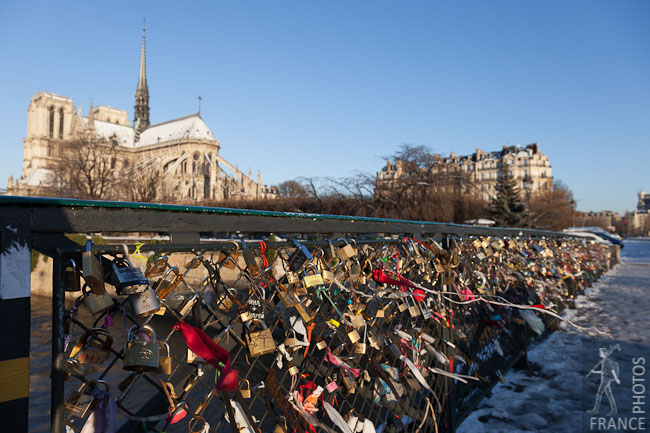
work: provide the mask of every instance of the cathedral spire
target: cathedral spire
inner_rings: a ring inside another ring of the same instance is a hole
[[[134,125],[137,135],[144,130],[150,125],[149,116],[149,95],[146,74],[146,62],[145,39],[145,32],[146,30],[143,24],[143,28],[140,65],[138,83],[135,96]]]

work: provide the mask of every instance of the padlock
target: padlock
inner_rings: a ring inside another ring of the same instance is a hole
[[[295,294],[291,291],[283,291],[279,289],[278,289],[277,293],[278,297],[287,309],[288,308],[294,307],[295,305],[299,303],[299,301]]]
[[[367,284],[367,275],[362,271],[359,276],[358,280],[358,284],[360,285],[364,285]]]
[[[344,246],[337,249],[336,251],[338,258],[342,261],[344,261],[350,258],[355,256],[355,252],[353,246],[349,244],[347,240],[343,238],[340,238],[336,240],[345,242]]]
[[[156,294],[160,299],[164,299],[167,295],[173,291],[181,280],[182,279],[182,275],[177,267],[173,266],[168,269],[160,279],[155,283],[153,288]],[[174,274],[174,278],[170,280],[168,278],[170,274]]]
[[[86,418],[89,414],[91,410],[94,406],[95,399],[93,396],[78,391],[74,391],[65,403],[64,410],[71,415],[81,418]]]
[[[327,348],[327,343],[323,340],[319,340],[316,345],[316,346],[319,350],[323,350],[326,346]]]
[[[327,377],[327,381],[325,388],[329,393],[333,393],[334,392],[338,389],[338,385],[336,381],[333,380],[329,377]]]
[[[356,329],[353,329],[353,330],[347,333],[349,339],[352,344],[353,344],[359,341],[361,338]]]
[[[445,285],[452,285],[455,283],[456,279],[456,275],[454,271],[449,270],[443,273],[442,284]]]
[[[357,384],[355,379],[351,376],[344,374],[343,373],[342,381],[345,387],[348,394],[354,394],[356,391]]]
[[[245,340],[251,357],[256,357],[275,352],[276,348],[276,345],[271,332],[263,321],[254,319],[246,323],[246,329]],[[253,331],[251,327],[257,324],[263,328],[257,331]]]
[[[290,364],[288,370],[288,371],[291,376],[296,376],[299,372],[299,371],[298,367],[292,364]]]
[[[109,278],[109,282],[116,287],[116,291],[118,295],[129,295],[142,292],[149,286],[149,281],[138,267],[133,267],[126,257],[120,257],[114,259],[111,264],[112,272]]]
[[[241,248],[245,263],[246,264],[246,268],[252,277],[258,277],[260,273],[260,269],[255,258],[243,239],[241,239]]]
[[[443,249],[440,245],[439,243],[432,239],[428,239],[427,245],[430,251],[435,255],[439,254]]]
[[[85,245],[86,250],[82,254],[82,269],[83,277],[86,283],[95,294],[101,294],[105,292],[103,272],[102,266],[96,255],[91,252],[91,247],[95,243],[91,241],[87,241]]]
[[[335,249],[331,240],[330,239],[326,239],[327,244],[324,249],[323,257],[325,261],[328,266],[332,267],[336,265],[338,261],[338,257]]]
[[[168,375],[172,373],[172,359],[168,343],[164,342],[159,342],[159,366],[155,373],[161,374]],[[167,349],[165,350],[166,354],[163,356],[160,355],[160,347],[163,346]]]
[[[111,353],[111,349],[113,341],[112,337],[106,329],[102,328],[92,328],[92,332],[96,335],[105,337],[103,341],[99,341],[93,337],[89,344],[87,339],[91,338],[90,332],[85,332],[76,344],[72,349],[69,357],[75,359],[82,364],[102,364]]]
[[[148,268],[145,273],[146,278],[151,278],[156,277],[163,274],[168,264],[168,256],[163,256],[156,258],[153,262]]]
[[[321,274],[323,282],[328,284],[334,282],[334,273],[328,270],[324,269]]]
[[[312,275],[304,275],[302,279],[305,288],[307,288],[317,286],[324,285],[324,281],[321,274],[320,273],[316,273]]]
[[[125,346],[124,354],[124,362],[123,369],[133,371],[156,371],[159,367],[158,343],[157,344],[155,331],[149,326],[145,326],[140,329],[137,325],[130,328],[128,335],[128,340]]]
[[[354,345],[354,353],[359,354],[365,354],[367,349],[366,338],[367,340],[367,326],[368,325],[364,326],[364,332],[363,341],[361,342],[356,342]]]
[[[196,254],[190,261],[185,264],[185,266],[186,272],[190,270],[198,268],[201,264],[204,257],[200,254]]]
[[[181,319],[185,317],[192,309],[195,304],[199,301],[200,297],[200,293],[196,292],[193,296],[186,300],[184,304],[179,308],[178,314],[181,318]]]
[[[235,303],[234,299],[236,299],[237,293],[236,289],[232,288],[227,289],[228,294],[225,293],[221,294],[217,301],[217,305],[220,311],[229,311]]]
[[[290,329],[291,335],[285,339],[284,344],[287,350],[293,350],[298,346],[299,346],[300,341],[297,339],[295,330],[292,329],[291,331]]]
[[[71,292],[77,292],[81,290],[81,286],[80,282],[81,274],[74,260],[70,259],[68,265],[65,270],[64,275],[64,290]]]
[[[83,295],[83,303],[93,315],[98,314],[114,306],[115,303],[112,297],[105,291],[101,294],[97,294],[93,292],[88,291],[88,285],[85,283],[82,289]]]
[[[348,320],[353,328],[361,328],[366,326],[366,322],[362,314],[356,314],[346,313],[345,316]]]
[[[290,239],[290,241],[295,247],[295,249],[291,255],[289,256],[288,263],[290,271],[295,272],[300,271],[305,264],[313,259],[312,255],[307,248],[294,239]]]
[[[88,384],[84,383],[79,389],[71,394],[64,406],[64,411],[74,416],[81,418],[86,418],[94,407],[97,399],[88,393],[82,392],[83,388]],[[99,380],[90,382],[91,386],[97,386],[101,384],[105,387],[105,391],[108,392],[109,387],[106,381]]]
[[[186,361],[187,363],[196,364],[203,364],[207,362],[205,361],[188,348],[187,351],[187,356]]]
[[[300,280],[299,276],[294,272],[290,271],[288,271],[285,273],[286,281],[288,284],[295,284],[299,282]]]
[[[416,303],[414,302],[417,302],[413,300],[413,305],[408,304],[408,300],[407,303],[409,306],[408,305],[408,310],[411,317],[416,317],[421,315],[421,313],[420,309]]]
[[[154,291],[151,287],[147,287],[143,292],[136,293],[129,295],[128,299],[134,314],[139,318],[147,317],[159,311],[161,307],[159,300]]]
[[[237,263],[239,255],[238,253],[239,249],[239,244],[233,241],[228,241],[228,243],[232,244],[235,248],[234,252],[229,254],[221,250],[217,259],[217,263],[222,264],[223,267],[230,269],[234,269],[237,267]]]
[[[251,398],[251,394],[250,383],[247,379],[243,378],[245,379],[241,379],[240,384],[240,392],[243,398],[247,399]],[[245,384],[245,387],[241,386]]]
[[[176,396],[173,385],[169,382],[161,382],[161,383],[169,404],[168,411],[168,415],[165,421],[170,424],[174,424],[182,420],[186,416],[188,412],[188,408],[186,403],[184,402],[175,403]]]

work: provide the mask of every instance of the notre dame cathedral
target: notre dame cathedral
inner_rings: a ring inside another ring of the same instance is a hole
[[[235,199],[268,199],[277,197],[277,187],[262,185],[260,170],[254,180],[250,172],[246,175],[219,155],[220,144],[198,113],[152,125],[149,114],[149,95],[146,73],[145,36],[143,30],[140,65],[135,101],[133,125],[129,121],[127,111],[107,106],[92,107],[92,102],[87,116],[82,116],[81,105],[76,110],[72,99],[47,92],[38,92],[33,96],[28,109],[27,135],[24,141],[24,159],[22,175],[19,180],[9,179],[6,194],[15,195],[44,196],[52,195],[53,169],[60,159],[62,145],[88,135],[117,144],[116,158],[113,164],[116,170],[138,164],[157,167],[162,173],[175,201],[193,201]]]

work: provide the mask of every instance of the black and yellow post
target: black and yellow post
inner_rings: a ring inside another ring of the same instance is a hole
[[[29,228],[25,228],[17,221],[0,218],[0,288],[0,409],[1,431],[14,432],[28,432],[29,367],[30,363],[30,255],[30,235]]]

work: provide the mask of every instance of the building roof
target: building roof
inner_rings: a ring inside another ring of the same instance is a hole
[[[213,134],[198,113],[192,115],[172,120],[166,122],[151,126],[142,132],[139,140],[134,147],[140,147],[163,142],[184,139],[196,139],[215,140]]]
[[[215,140],[214,136],[206,124],[197,113],[192,115],[172,120],[155,125],[149,127],[141,133],[138,141],[135,141],[135,133],[132,127],[98,120],[93,121],[96,133],[99,136],[106,139],[116,139],[118,144],[125,147],[141,147],[154,144],[184,139],[194,139]],[[81,119],[84,126],[88,125],[88,117],[82,117]]]
[[[105,121],[94,120],[94,124],[96,132],[99,136],[108,139],[115,138],[119,146],[134,147],[134,130],[129,126],[121,125],[114,123],[105,122]]]
[[[40,185],[47,186],[51,183],[54,172],[52,170],[45,168],[36,168],[27,175],[24,180],[21,181],[21,185],[22,184],[35,187]]]

